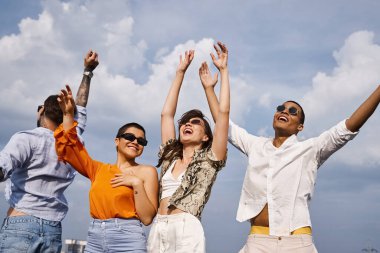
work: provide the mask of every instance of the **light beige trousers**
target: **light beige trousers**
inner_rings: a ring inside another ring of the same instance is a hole
[[[203,227],[198,219],[193,215],[186,213],[179,213],[181,214],[165,215],[157,215],[150,231],[147,245],[148,253],[205,253],[205,239]]]
[[[280,236],[275,236],[255,234],[249,235],[246,243],[239,253],[318,253],[314,245],[311,235],[302,235]]]

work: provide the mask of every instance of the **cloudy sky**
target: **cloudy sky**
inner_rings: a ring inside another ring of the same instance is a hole
[[[195,58],[186,75],[177,112],[178,116],[189,109],[198,108],[210,115],[198,75],[198,69],[203,60],[211,63],[209,54],[215,41],[221,40],[228,46],[231,87],[231,118],[255,135],[271,136],[274,132],[271,125],[274,108],[288,98],[303,103],[306,114],[305,130],[298,136],[303,139],[315,136],[349,116],[380,83],[380,2],[376,0],[349,1],[345,0],[328,1],[324,0],[314,1],[289,0],[189,1],[86,0],[58,1],[0,0],[0,73],[1,117],[0,148],[4,147],[13,133],[21,130],[35,128],[35,109],[49,94],[55,94],[67,82],[76,90],[81,79],[84,54],[91,48],[99,53],[100,64],[93,78],[88,108],[88,124],[84,136],[89,152],[95,159],[111,163],[115,161],[113,138],[119,126],[127,122],[136,121],[146,126],[149,144],[140,160],[141,163],[156,164],[158,146],[160,142],[159,129],[160,112],[176,68],[180,54],[189,49],[196,49]],[[361,130],[360,134],[320,168],[314,198],[311,205],[314,238],[319,252],[333,252],[354,253],[371,246],[380,251],[380,139],[379,135],[380,115],[379,109]],[[234,221],[247,159],[230,145],[227,166],[219,176],[202,218],[206,234],[208,252],[237,252],[244,245],[250,224]],[[71,208],[64,222],[64,238],[86,239],[88,218],[88,180],[79,175],[66,193]],[[0,218],[4,217],[8,205],[1,195]]]

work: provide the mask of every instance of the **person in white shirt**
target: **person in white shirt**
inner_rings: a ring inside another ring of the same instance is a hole
[[[246,243],[239,253],[274,252],[310,253],[317,251],[313,243],[310,216],[308,207],[314,188],[318,168],[335,152],[356,136],[359,130],[377,108],[380,100],[380,86],[375,91],[365,101],[348,119],[342,121],[317,137],[301,141],[297,140],[297,134],[304,129],[305,114],[301,106],[296,101],[288,101],[278,106],[273,118],[274,138],[257,137],[251,134],[231,121],[229,128],[229,142],[248,156],[248,165],[242,188],[237,215],[237,220],[241,222],[250,220],[251,230]],[[214,120],[218,117],[217,112],[218,100],[213,89],[218,80],[209,74],[208,78],[201,79]]]

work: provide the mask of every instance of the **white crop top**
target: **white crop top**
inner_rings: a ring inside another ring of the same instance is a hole
[[[176,161],[176,159],[170,166],[162,178],[162,189],[161,200],[168,197],[172,196],[177,189],[180,185],[183,177],[185,173],[185,171],[179,175],[177,179],[176,180],[172,174],[172,171],[175,165]]]

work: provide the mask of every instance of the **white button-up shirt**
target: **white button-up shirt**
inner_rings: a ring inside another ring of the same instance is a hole
[[[229,132],[229,142],[246,155],[248,156],[248,165],[244,180],[236,219],[241,222],[248,220],[258,215],[264,207],[267,202],[268,204],[270,235],[281,236],[290,235],[291,232],[299,228],[307,226],[311,226],[310,216],[308,206],[313,193],[318,168],[335,152],[356,136],[357,132],[354,133],[348,130],[344,120],[327,131],[323,132],[320,136],[303,141],[299,141],[296,135],[290,136],[280,147],[276,148],[273,144],[274,139],[254,136],[230,121]]]

